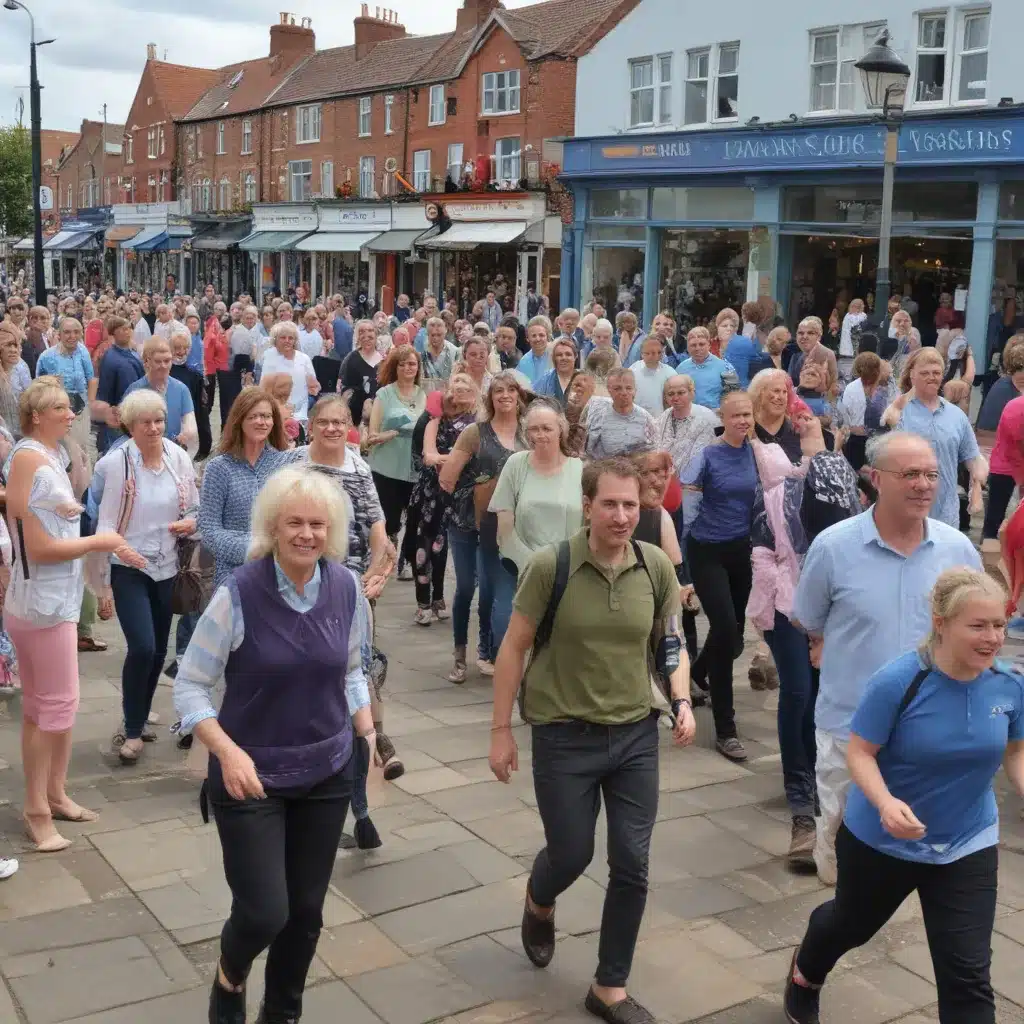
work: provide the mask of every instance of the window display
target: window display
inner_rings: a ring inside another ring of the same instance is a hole
[[[727,305],[739,310],[746,298],[749,254],[749,232],[721,230],[670,230],[662,232],[661,257],[661,284],[657,309],[670,311],[676,319],[680,333],[684,335],[690,328],[710,322]]]
[[[643,288],[645,261],[645,249],[623,246],[601,248],[589,245],[585,250],[581,287],[582,303],[586,304],[596,297],[610,313],[629,310],[643,316]]]

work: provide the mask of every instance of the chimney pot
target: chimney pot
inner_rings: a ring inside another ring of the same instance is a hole
[[[148,43],[146,48],[147,54],[147,60],[156,60],[156,43]]]

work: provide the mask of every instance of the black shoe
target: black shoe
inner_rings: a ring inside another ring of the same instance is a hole
[[[171,679],[175,679],[178,672],[178,666],[179,668],[177,658],[167,665],[163,672],[164,675]]]
[[[630,996],[613,1004],[608,1004],[602,1001],[591,988],[587,994],[584,1005],[587,1011],[611,1024],[655,1024],[656,1017]]]
[[[300,1019],[299,1016],[293,1016],[266,1010],[265,1003],[261,1003],[259,1011],[255,1024],[298,1024]]]
[[[527,887],[527,897],[525,901],[521,930],[522,945],[529,960],[538,968],[545,968],[551,963],[555,950],[555,930],[553,913],[546,918],[541,918],[530,911],[530,902],[529,887]]]
[[[786,983],[784,995],[784,1010],[786,1018],[791,1024],[820,1024],[819,1012],[820,988],[811,988],[797,984],[793,979],[794,972],[796,965],[796,953],[794,953]]]
[[[378,832],[369,817],[357,819],[354,828],[354,836],[357,847],[361,850],[368,850],[380,848],[383,844]]]
[[[223,988],[215,977],[212,987],[209,1006],[209,1024],[246,1024],[246,1001],[244,988],[238,992],[231,992]]]

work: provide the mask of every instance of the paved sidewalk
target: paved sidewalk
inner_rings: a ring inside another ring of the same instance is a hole
[[[394,582],[382,603],[380,640],[390,659],[386,724],[408,768],[395,785],[372,780],[371,811],[386,844],[377,853],[340,852],[325,910],[326,925],[308,987],[303,1024],[416,1024],[445,1018],[465,1024],[583,1021],[581,1002],[593,970],[606,870],[603,834],[589,872],[558,903],[560,939],[553,964],[543,973],[532,968],[521,953],[518,934],[526,871],[543,838],[531,788],[528,731],[518,728],[521,770],[509,787],[493,782],[487,767],[491,686],[474,673],[462,688],[447,683],[451,635],[447,624],[415,627],[411,585]],[[113,650],[82,657],[83,691],[73,762],[73,796],[102,814],[91,826],[65,826],[74,846],[59,855],[28,854],[21,832],[18,705],[0,706],[0,852],[21,858],[21,872],[0,885],[0,1023],[187,1024],[203,1021],[221,925],[229,905],[215,829],[201,824],[195,798],[197,789],[165,729],[138,769],[122,769],[110,755],[110,738],[119,717],[120,636],[114,624],[99,624]],[[654,833],[650,895],[630,990],[663,1021],[756,1024],[781,1021],[779,987],[810,910],[827,895],[814,878],[789,875],[781,859],[789,839],[774,720],[775,694],[753,694],[743,681],[737,688],[740,728],[752,757],[747,767],[733,766],[710,750],[710,713],[699,711],[703,747],[677,751],[663,738],[660,820]],[[909,902],[879,937],[847,958],[825,989],[823,1015],[827,1024],[936,1023],[934,988],[919,907]],[[1024,1024],[1024,826],[1017,797],[1005,797],[994,971],[1002,1024]],[[156,704],[165,724],[173,720],[168,686],[160,686]],[[262,971],[255,969],[249,993],[253,1009],[259,1001]]]

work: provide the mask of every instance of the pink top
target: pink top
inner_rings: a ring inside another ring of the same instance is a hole
[[[1024,411],[1024,397],[1017,397],[1006,404],[998,423],[995,442],[992,452],[990,466],[992,472],[1013,477],[1017,485],[1024,485]]]

